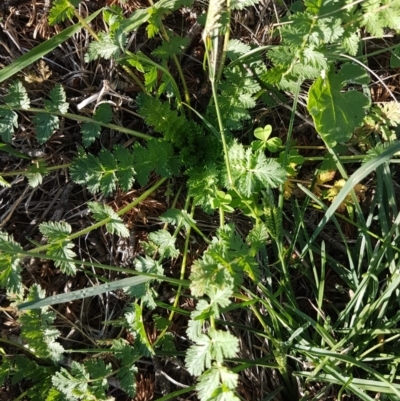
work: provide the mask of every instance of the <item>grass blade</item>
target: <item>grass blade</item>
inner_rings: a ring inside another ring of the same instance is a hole
[[[140,276],[135,276],[95,286],[92,287],[53,296],[23,303],[18,306],[19,310],[30,310],[75,300],[93,296],[112,291],[128,287],[133,287],[144,283],[153,279],[152,277]]]
[[[82,28],[82,23],[78,23],[66,29],[52,38],[40,44],[20,57],[15,61],[0,71],[0,83],[6,80],[22,70],[53,50],[58,46],[63,43]],[[96,16],[102,12],[102,9],[99,9],[84,20],[88,23],[93,20]]]

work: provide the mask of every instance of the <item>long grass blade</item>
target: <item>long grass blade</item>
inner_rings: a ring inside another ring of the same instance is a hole
[[[140,285],[152,279],[151,277],[141,276],[135,276],[91,287],[80,290],[70,292],[49,297],[43,299],[35,300],[23,303],[18,306],[19,310],[30,310],[66,302],[98,295],[106,292],[115,291],[124,288]]]
[[[82,28],[82,23],[78,23],[66,29],[52,38],[35,47],[20,57],[15,61],[0,71],[0,83],[6,80],[22,70],[47,54],[52,51],[58,46],[63,43]],[[99,9],[84,20],[88,23],[93,20],[96,16],[102,12],[102,9]]]

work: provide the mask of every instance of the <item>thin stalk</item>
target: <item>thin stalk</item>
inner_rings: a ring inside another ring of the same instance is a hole
[[[4,177],[11,176],[24,175],[28,173],[29,173],[29,169],[23,169],[19,170],[1,173],[1,176]],[[71,163],[67,163],[69,164],[64,164],[50,167],[46,167],[46,172],[54,171],[66,168],[69,168],[71,165]],[[35,161],[39,161],[37,158]]]
[[[165,68],[159,64],[151,60],[150,58],[142,56],[139,54],[135,54],[129,51],[125,51],[127,55],[137,59],[142,62],[146,64],[148,64],[158,69],[163,72],[166,76],[168,76],[172,84],[177,100],[179,109],[180,108],[182,107],[182,101],[177,83],[176,82],[169,71]]]
[[[190,96],[189,92],[183,72],[181,66],[177,57],[174,53],[172,57],[172,58],[175,64],[182,84],[186,103],[190,105]],[[163,24],[161,22],[161,29],[162,35],[165,41],[169,43],[170,39],[169,36]]]
[[[181,265],[180,280],[184,280],[186,270],[187,256],[189,247],[190,237],[190,231],[191,227],[189,225],[186,235],[183,254],[182,261]],[[174,301],[173,306],[175,308],[177,308],[182,291],[183,286],[179,284]],[[169,324],[168,326],[164,328],[153,344],[154,349],[157,344],[164,336],[166,332],[169,328]],[[168,319],[171,323],[175,314],[174,308],[170,313]],[[189,206],[190,199],[188,196],[185,203],[185,210],[187,210]],[[190,215],[193,218],[195,206],[193,202],[191,210]]]
[[[86,22],[79,13],[77,9],[69,2],[68,2],[71,7],[73,8],[75,17],[77,18],[82,25],[82,26],[86,28],[93,38],[97,41],[99,41],[99,37],[98,36],[91,28],[87,22],[86,24]]]
[[[147,93],[147,91],[145,87],[138,77],[136,76],[128,66],[124,65],[122,65],[122,67],[124,70],[129,76],[139,87],[143,93]]]
[[[154,184],[140,196],[123,208],[118,211],[116,215],[120,216],[126,213],[130,210],[135,207],[144,200],[160,186],[168,179],[166,178],[162,178]],[[65,238],[63,241],[68,240],[70,241],[81,236],[85,235],[94,230],[105,225],[111,221],[113,217],[108,217],[86,228],[72,234]],[[43,246],[37,247],[29,252],[38,253],[48,249],[51,244],[48,244]]]
[[[150,140],[154,138],[149,135],[114,124],[107,123],[103,123],[98,121],[96,121],[92,118],[79,115],[71,113],[65,113],[50,111],[46,109],[36,108],[31,108],[27,109],[21,108],[12,108],[13,110],[18,111],[24,112],[43,113],[50,114],[62,117],[81,122],[87,122],[92,123],[94,122],[99,125],[103,127],[107,128],[133,136],[139,138],[146,140]],[[9,110],[11,108],[3,106],[0,106],[0,110],[5,109]]]
[[[221,79],[226,59],[227,49],[228,51],[228,45],[230,37],[230,28],[229,23],[225,28],[225,32],[222,52],[218,68],[217,77],[216,77],[218,82]],[[227,21],[230,21],[231,17],[231,13],[230,0],[226,0],[226,5],[227,9],[226,11],[228,15],[227,16]]]

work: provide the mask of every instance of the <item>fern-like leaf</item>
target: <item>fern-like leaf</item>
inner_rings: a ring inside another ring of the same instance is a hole
[[[49,358],[54,361],[58,361],[62,358],[62,354],[64,351],[63,347],[54,340],[60,335],[59,331],[50,326],[54,322],[56,315],[46,307],[38,310],[30,310],[22,313],[19,319],[21,326],[21,338],[26,342],[38,358]],[[40,299],[45,297],[45,292],[37,285],[33,285],[29,291],[26,301],[30,301],[36,299]]]
[[[88,206],[94,217],[97,221],[101,221],[105,219],[111,219],[106,225],[106,230],[111,234],[117,233],[116,234],[122,237],[129,237],[129,231],[124,224],[122,220],[114,211],[110,206],[101,204],[97,202],[88,202]]]
[[[100,135],[101,129],[101,125],[98,123],[103,123],[107,124],[112,120],[113,114],[110,105],[106,103],[104,103],[98,106],[92,118],[96,121],[90,122],[85,122],[82,126],[81,132],[82,132],[83,143],[85,147],[90,146]]]
[[[72,230],[71,226],[65,222],[48,222],[40,224],[39,229],[44,236],[48,238],[49,243],[49,247],[46,254],[50,257],[54,257],[54,262],[55,266],[60,268],[62,272],[71,275],[76,275],[76,267],[74,263],[70,261],[60,260],[58,259],[73,259],[77,255],[70,249],[74,247],[74,244],[69,241],[68,237]]]
[[[231,167],[232,177],[237,188],[244,197],[249,197],[255,192],[263,188],[274,187],[284,183],[286,176],[286,172],[277,162],[270,159],[267,159],[263,152],[259,151],[253,153],[251,148],[245,149],[242,145],[235,142],[231,146],[229,150],[229,158]]]
[[[81,0],[55,0],[49,14],[49,25],[55,25],[68,19],[72,18],[74,14],[74,7],[78,6]]]
[[[135,349],[122,339],[118,339],[113,341],[112,347],[111,349],[114,353],[115,357],[119,359],[121,363],[121,366],[116,375],[120,382],[121,388],[131,397],[135,397],[136,393],[136,385],[135,376],[138,370],[134,364],[134,362],[142,356],[136,353]]]
[[[2,288],[6,288],[8,292],[16,293],[20,293],[22,289],[21,276],[21,269],[20,265],[21,259],[19,253],[23,251],[22,247],[16,242],[14,240],[12,236],[0,231],[0,284]]]

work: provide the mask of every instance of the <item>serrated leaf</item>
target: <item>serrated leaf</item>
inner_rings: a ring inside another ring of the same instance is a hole
[[[231,392],[227,390],[233,390],[237,387],[238,383],[238,374],[233,372],[229,370],[225,367],[214,364],[213,367],[205,372],[200,376],[198,384],[195,386],[201,401],[209,401],[219,399],[218,394],[224,393],[226,394]],[[231,401],[236,399],[239,400],[236,396],[233,398],[231,397],[227,399]]]
[[[44,358],[49,358],[54,361],[58,361],[62,358],[62,354],[64,351],[63,347],[55,341],[61,333],[57,330],[51,327],[51,325],[55,319],[55,313],[44,308],[42,310],[28,311],[20,315],[19,320],[21,327],[21,338],[28,344],[30,349],[34,352],[37,357]],[[36,284],[30,288],[26,301],[39,298],[39,299],[44,298],[45,294],[43,290]]]
[[[62,86],[63,85],[57,84],[56,84],[54,88],[50,91],[49,96],[50,100],[46,100],[44,101],[45,107],[48,111],[53,112],[59,112],[63,114],[65,114],[68,110],[69,105],[66,101],[66,95],[65,91]]]
[[[138,370],[134,364],[134,362],[142,356],[136,353],[133,347],[132,347],[122,339],[114,340],[111,348],[114,353],[115,357],[120,360],[122,365],[118,371],[116,376],[120,381],[121,388],[131,397],[135,397],[136,393],[136,381],[135,376]]]
[[[82,126],[81,130],[82,136],[83,146],[88,147],[100,136],[101,128],[100,124],[93,122],[85,122]]]
[[[253,153],[251,148],[245,149],[242,144],[234,143],[229,150],[229,155],[232,177],[237,188],[245,197],[249,197],[256,191],[263,188],[274,187],[284,183],[286,176],[285,170],[276,162],[271,159],[267,159],[264,153],[260,151]]]
[[[14,135],[14,128],[18,128],[18,116],[14,111],[6,109],[0,109],[0,135],[3,141],[7,143],[10,143],[12,139],[13,133]]]
[[[129,231],[124,224],[122,220],[115,212],[110,206],[96,202],[88,202],[87,204],[95,219],[99,222],[105,219],[111,219],[110,223],[106,223],[106,230],[111,234],[117,233],[116,234],[122,237],[129,237]]]
[[[348,69],[346,68],[343,74],[335,74],[335,72],[330,72],[326,78],[319,77],[310,88],[307,107],[314,121],[316,129],[326,143],[331,147],[339,143],[348,141],[351,137],[355,128],[361,124],[366,110],[369,105],[369,100],[363,93],[353,90],[342,92],[343,83],[350,80],[351,75],[347,73]],[[355,80],[358,77],[354,76]]]
[[[11,186],[11,184],[2,177],[0,175],[0,187],[6,187],[10,188]]]
[[[116,174],[120,187],[125,191],[129,191],[135,181],[136,172],[133,165],[134,163],[134,157],[132,153],[126,148],[118,145],[114,149],[114,155],[117,160],[118,164],[118,168]]]
[[[154,170],[159,175],[163,177],[170,177],[176,175],[178,175],[180,166],[179,162],[174,153],[172,146],[168,143],[164,141],[154,140],[147,141],[147,149],[138,144],[135,145],[134,151],[135,169],[137,172],[137,180],[142,186],[147,184],[150,172]]]
[[[26,90],[20,81],[14,81],[10,86],[8,95],[4,96],[4,102],[12,108],[16,108],[29,109],[30,105],[30,101]]]
[[[185,363],[187,369],[189,373],[195,376],[200,376],[204,370],[210,368],[212,363],[211,355],[212,343],[210,338],[204,334],[200,334],[196,340],[196,343],[190,346],[186,352]]]
[[[68,398],[68,400],[76,400],[80,399],[85,400],[106,400],[105,391],[107,385],[107,381],[106,377],[111,374],[111,364],[105,366],[104,361],[98,359],[94,360],[88,361],[83,364],[73,361],[71,365],[71,372],[64,368],[61,368],[59,372],[56,372],[52,379],[53,386]],[[101,372],[104,374],[104,378],[95,376]]]
[[[166,60],[170,58],[174,55],[180,54],[189,44],[189,38],[177,36],[173,36],[167,41],[163,41],[161,46],[157,47],[152,53],[153,55],[158,57],[163,60]]]
[[[37,140],[39,144],[43,144],[51,137],[55,130],[59,128],[59,117],[55,115],[48,113],[37,113],[34,117],[33,121],[36,126],[36,134]]]
[[[18,253],[23,251],[22,247],[16,242],[14,240],[12,236],[0,231],[0,284],[2,288],[6,288],[9,292],[18,293],[22,290],[21,281],[21,269],[20,264],[21,258]]]
[[[186,229],[196,224],[196,221],[184,210],[180,210],[172,208],[170,209],[169,209],[160,216],[160,220],[166,223],[176,226],[179,224],[183,224]]]
[[[141,299],[146,306],[151,309],[154,309],[156,306],[154,299],[157,298],[158,294],[152,287],[150,283],[136,284],[135,282],[135,286],[129,287],[124,288],[124,291],[131,296]],[[158,262],[147,256],[144,258],[140,256],[135,259],[135,266],[136,270],[140,272],[160,275],[164,275],[163,268]]]
[[[255,251],[259,251],[261,249],[266,246],[269,236],[267,227],[265,223],[261,223],[259,224],[254,226],[249,233],[246,239],[246,240]]]
[[[71,165],[70,172],[72,178],[76,183],[87,186],[91,193],[95,193],[101,190],[103,194],[108,195],[114,191],[118,183],[125,192],[130,189],[134,181],[134,177],[135,171],[132,165],[133,157],[127,150],[126,151],[117,146],[114,150],[114,154],[109,151],[103,149],[100,153],[98,158],[90,154],[87,154],[81,149]]]
[[[158,231],[150,233],[148,237],[150,241],[152,241],[158,248],[160,255],[162,255],[166,258],[174,258],[178,257],[180,253],[175,247],[176,238],[172,237],[170,233],[166,230],[158,230]]]
[[[57,258],[68,259],[68,261],[55,259],[54,262],[55,266],[60,268],[62,272],[68,275],[74,276],[76,273],[76,268],[75,263],[71,261],[77,256],[75,252],[70,249],[74,247],[75,244],[64,241],[62,243],[51,245],[46,253],[50,258],[54,257]]]
[[[26,174],[29,184],[32,188],[34,188],[41,184],[43,180],[43,176],[47,174],[48,172],[46,166],[46,162],[41,160],[39,160],[29,166]]]
[[[233,39],[228,42],[227,55],[228,58],[232,60],[232,61],[237,59],[241,56],[246,54],[251,51],[251,47],[237,39]]]
[[[119,57],[121,52],[118,43],[116,43],[114,39],[111,35],[107,33],[101,32],[98,36],[98,40],[91,42],[89,45],[87,52],[84,57],[85,62],[89,63],[90,62],[98,59],[99,58],[103,58],[107,60],[113,57]]]
[[[39,224],[39,228],[40,232],[46,237],[47,237],[50,242],[53,242],[61,240],[65,240],[72,231],[71,227],[68,223],[64,222],[56,222],[50,221]]]
[[[107,124],[112,121],[113,115],[113,111],[109,103],[102,103],[97,107],[93,116],[93,118],[97,121],[102,123]]]
[[[78,7],[80,0],[55,0],[50,11],[48,19],[50,25],[55,25],[66,20],[67,19],[71,19],[74,15],[74,7]]]
[[[234,336],[230,333],[225,331],[210,328],[209,333],[210,338],[212,342],[212,356],[216,362],[221,364],[225,358],[232,358],[236,356],[239,350],[239,340]]]

